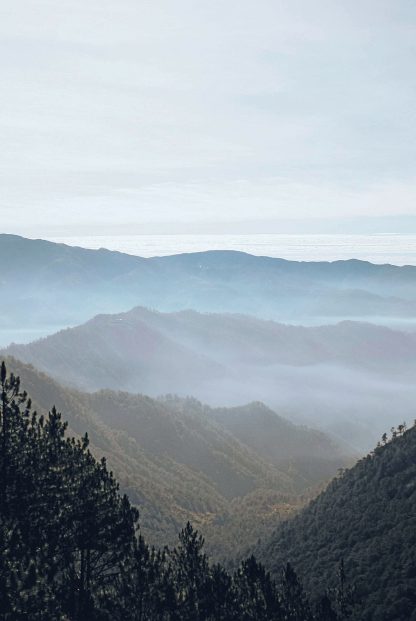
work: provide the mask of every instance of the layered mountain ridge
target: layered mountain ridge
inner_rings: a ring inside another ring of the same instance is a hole
[[[27,345],[12,345],[6,349],[6,353],[34,365],[66,385],[90,391],[117,386],[120,390],[144,393],[154,397],[170,392],[185,397],[191,395],[215,407],[236,405],[261,400],[293,421],[326,430],[361,452],[371,447],[383,431],[395,422],[392,414],[400,405],[404,419],[411,420],[416,392],[412,381],[416,370],[416,335],[369,324],[347,321],[328,326],[308,327],[281,324],[243,315],[200,313],[193,311],[165,313],[138,307],[128,312],[115,315],[99,315],[82,325],[62,331]]]
[[[173,311],[191,308],[202,312],[243,313],[280,321],[312,324],[334,322],[347,318],[380,321],[388,325],[413,325],[416,317],[416,267],[408,266],[377,265],[357,260],[326,262],[299,262],[250,255],[233,251],[211,251],[146,259],[107,250],[91,250],[3,234],[0,238],[0,261],[9,268],[2,273],[0,288],[4,302],[1,311],[3,345],[13,341],[28,340],[37,332],[47,334],[66,326],[80,323],[99,313],[118,313],[140,305],[164,311]]]

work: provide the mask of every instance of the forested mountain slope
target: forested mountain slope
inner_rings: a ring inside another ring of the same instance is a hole
[[[306,485],[327,480],[334,475],[341,456],[346,453],[345,459],[353,461],[353,456],[344,445],[343,449],[326,434],[313,429],[297,425],[280,416],[260,402],[254,402],[246,405],[229,408],[212,408],[192,398],[181,399],[173,396],[168,396],[161,399],[169,408],[186,414],[215,420],[221,427],[227,429],[235,437],[253,450],[265,460],[274,464],[280,469],[290,473],[292,477],[303,479]]]
[[[175,547],[153,548],[148,545],[140,531],[137,512],[126,495],[121,495],[119,486],[103,457],[99,462],[90,451],[88,436],[72,438],[61,415],[55,408],[45,415],[33,411],[31,402],[18,377],[8,373],[3,362],[0,366],[0,475],[0,618],[4,621],[178,621],[287,621],[291,618],[306,621],[344,621],[338,597],[330,599],[324,594],[316,605],[308,601],[292,567],[287,566],[275,582],[253,556],[242,561],[234,572],[228,572],[219,564],[211,564],[204,551],[204,541],[189,522],[181,530]]]
[[[403,322],[411,324],[416,316],[416,268],[411,266],[374,265],[363,261],[309,262],[296,262],[229,251],[213,251],[145,259],[105,250],[89,250],[38,240],[31,240],[12,235],[0,235],[0,262],[9,268],[3,272],[0,285],[3,302],[0,314],[2,325],[1,344],[28,338],[21,329],[51,333],[57,329],[85,321],[97,313],[111,313],[125,311],[134,306],[141,305],[165,311],[193,308],[200,311],[245,313],[278,320],[305,323],[326,323],[347,318],[377,318],[388,324]]]
[[[75,328],[68,329],[27,345],[11,345],[6,352],[27,361],[66,384],[85,390],[117,387],[122,390],[145,393],[154,396],[167,393],[190,395],[216,406],[232,405],[261,400],[293,420],[329,430],[361,451],[372,445],[386,427],[394,423],[392,414],[399,405],[405,418],[411,415],[416,394],[413,379],[416,369],[416,334],[409,334],[375,325],[346,321],[336,325],[316,327],[293,326],[241,315],[198,313],[194,311],[163,313],[138,307],[128,312],[115,315],[100,315]]]
[[[415,621],[416,617],[416,426],[403,433],[404,427],[400,426],[393,439],[382,445],[329,485],[327,489],[296,517],[278,528],[271,539],[259,548],[260,556],[277,575],[282,564],[289,560],[295,565],[308,590],[316,595],[324,584],[335,586],[334,573],[340,558],[344,559],[346,575],[356,584],[357,594],[364,606],[359,615],[352,617],[358,621]]]
[[[190,519],[208,535],[211,548],[217,555],[226,555],[240,546],[247,547],[258,534],[253,526],[261,516],[262,524],[257,530],[264,535],[270,532],[278,516],[285,517],[303,502],[299,495],[312,494],[311,487],[328,479],[350,459],[328,438],[311,430],[299,429],[282,421],[274,433],[280,436],[274,461],[248,443],[244,443],[211,415],[211,410],[199,404],[199,408],[182,411],[167,402],[156,401],[148,397],[107,390],[92,394],[84,393],[64,387],[32,367],[13,359],[7,359],[8,367],[19,375],[39,411],[46,412],[54,405],[65,412],[72,432],[80,434],[88,432],[93,451],[97,456],[105,455],[132,502],[139,507],[143,531],[153,543],[171,542],[182,524]],[[297,447],[292,453],[286,451],[280,466],[278,454],[286,436],[289,445],[298,434]],[[309,457],[313,466],[310,474],[303,468]],[[322,460],[316,459],[316,452],[321,447]],[[243,504],[246,512],[242,515],[240,509]],[[300,457],[302,443],[305,453]],[[314,471],[319,467],[319,477]]]

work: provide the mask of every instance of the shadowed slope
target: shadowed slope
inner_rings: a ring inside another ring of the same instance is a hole
[[[346,573],[350,580],[356,583],[359,595],[365,605],[356,621],[415,621],[416,604],[416,428],[414,427],[402,435],[378,448],[340,478],[334,480],[325,491],[295,518],[278,528],[272,537],[258,552],[277,575],[282,564],[290,560],[296,567],[307,588],[316,595],[322,585],[335,586],[337,565],[340,558],[344,558]]]

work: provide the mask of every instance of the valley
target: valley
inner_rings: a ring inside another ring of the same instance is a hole
[[[259,537],[269,533],[279,519],[284,519],[316,493],[320,486],[355,458],[323,433],[293,425],[259,403],[232,409],[212,409],[194,400],[165,399],[155,400],[145,396],[107,390],[91,393],[85,393],[64,387],[31,366],[10,358],[7,362],[8,367],[21,378],[38,412],[45,414],[55,405],[67,418],[70,431],[80,437],[87,432],[95,455],[100,458],[105,456],[124,490],[139,510],[141,529],[149,542],[159,545],[173,542],[183,524],[189,519],[206,535],[210,552],[221,558],[232,556],[239,548],[248,548]],[[276,450],[263,449],[259,433],[267,433],[270,447],[274,445]],[[259,519],[262,525],[260,530],[252,528]],[[265,417],[272,425],[258,424]],[[251,433],[254,426],[257,430],[257,437]]]

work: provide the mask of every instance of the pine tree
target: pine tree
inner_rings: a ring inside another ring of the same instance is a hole
[[[312,619],[312,613],[303,588],[293,568],[290,563],[287,563],[282,575],[282,603],[284,611],[284,617],[285,621],[308,621]]]
[[[234,621],[239,619],[239,607],[237,603],[237,595],[235,586],[232,578],[226,570],[219,564],[214,564],[210,570],[210,575],[206,585],[207,593],[207,619],[210,621]]]
[[[105,461],[97,462],[88,449],[88,437],[76,440],[65,437],[66,425],[54,408],[45,420],[32,411],[26,393],[20,391],[20,381],[12,375],[8,378],[4,362],[0,370],[1,389],[0,434],[0,517],[13,525],[12,534],[6,547],[7,531],[3,531],[3,573],[9,576],[2,589],[13,593],[13,584],[20,585],[20,608],[28,607],[33,598],[25,595],[27,590],[43,595],[45,602],[52,602],[79,621],[92,619],[107,591],[113,589],[114,579],[121,570],[121,564],[134,545],[137,514],[126,498],[121,496],[113,476],[107,469]],[[7,597],[1,598],[5,606]],[[42,609],[38,601],[35,607]]]
[[[281,619],[281,608],[278,591],[268,572],[264,568],[261,564],[257,562],[254,556],[251,556],[242,562],[240,567],[237,571],[234,578],[241,607],[240,613],[241,617],[245,621],[257,621],[277,620]]]
[[[208,560],[203,551],[204,541],[201,535],[193,529],[189,521],[179,535],[179,544],[171,553],[174,580],[176,585],[178,610],[180,618],[184,621],[201,621],[206,618],[209,605],[207,596],[208,590],[207,586],[208,576]]]

